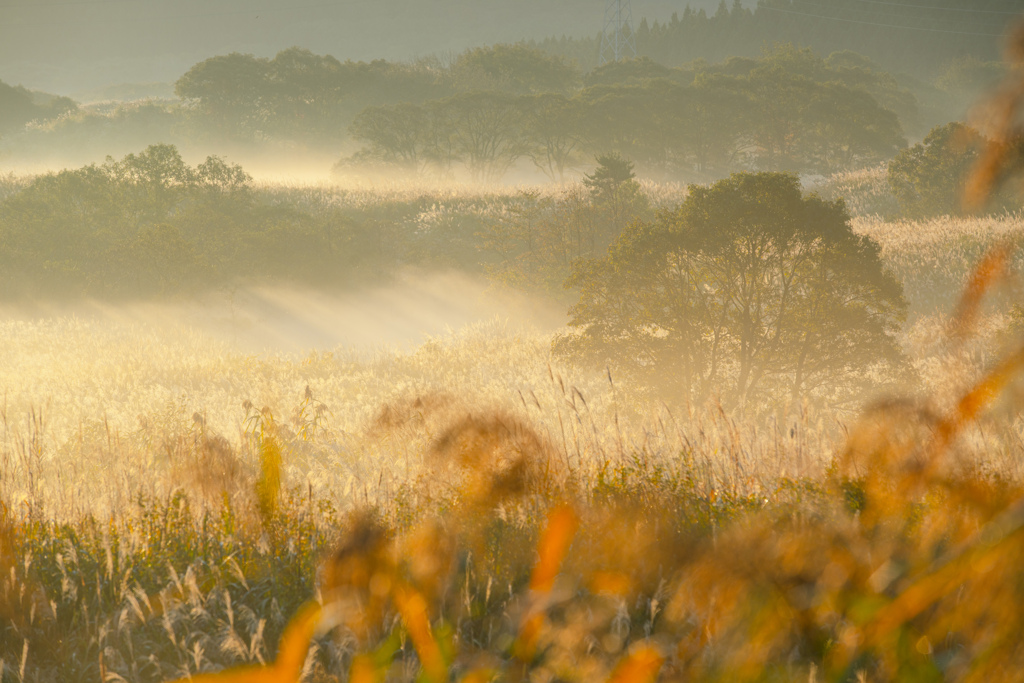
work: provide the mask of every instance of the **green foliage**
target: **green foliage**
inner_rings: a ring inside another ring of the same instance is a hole
[[[964,215],[962,201],[966,180],[979,158],[986,141],[977,131],[961,123],[954,122],[933,129],[922,142],[903,151],[890,162],[888,168],[888,182],[905,215],[917,218],[940,215]],[[992,203],[997,209],[1013,206],[1004,195]]]
[[[514,45],[499,45],[471,49],[459,55],[452,66],[452,77],[460,89],[484,89],[522,94],[537,93],[565,93],[575,89],[581,79],[578,69],[559,57],[555,57],[520,44]]]
[[[189,149],[216,141],[245,149],[287,149],[307,154],[362,144],[345,161],[363,171],[367,165],[449,178],[462,166],[474,180],[495,181],[520,164],[529,163],[557,181],[595,155],[614,151],[634,161],[644,174],[705,182],[738,170],[787,170],[817,174],[861,168],[889,158],[904,145],[903,130],[917,130],[920,117],[914,96],[871,62],[850,53],[825,61],[806,50],[783,44],[755,59],[735,57],[715,66],[703,60],[674,69],[646,58],[601,66],[583,79],[575,65],[526,45],[500,45],[466,51],[447,65],[435,60],[401,63],[382,61],[346,62],[298,48],[285,49],[270,59],[235,53],[213,57],[191,67],[174,85],[180,101],[141,101],[103,110],[91,107],[76,112],[71,102],[50,97],[46,114],[29,112],[29,98],[42,96],[4,86],[14,133],[5,137],[3,152],[35,162],[74,162],[125,153],[162,140]]]
[[[494,219],[480,235],[480,249],[491,258],[486,270],[492,279],[507,286],[556,297],[574,264],[580,260],[601,257],[629,222],[648,218],[652,214],[651,203],[632,174],[632,164],[616,154],[598,156],[598,168],[579,185],[572,186],[554,197],[543,197],[537,192],[522,192],[519,201]]]
[[[448,93],[430,66],[392,63],[381,60],[370,62],[340,62],[329,55],[321,56],[300,48],[290,48],[269,59],[236,53],[210,58],[195,65],[176,82],[175,93],[190,104],[193,125],[198,135],[230,136],[235,139],[252,142],[280,139],[314,142],[339,141],[357,113],[369,106],[437,97]]]
[[[444,175],[457,163],[464,163],[476,179],[496,180],[524,157],[550,177],[561,179],[568,168],[579,167],[587,155],[614,152],[635,161],[647,172],[707,180],[733,170],[757,168],[826,173],[872,165],[890,158],[905,145],[899,116],[886,105],[913,116],[913,99],[900,92],[890,76],[875,73],[861,66],[832,68],[809,51],[783,46],[758,61],[731,62],[717,68],[698,64],[692,69],[671,69],[643,60],[606,65],[588,77],[588,87],[570,94],[511,95],[503,91],[473,91],[423,104],[399,104],[369,109],[357,116],[349,132],[367,145],[351,160],[380,162],[419,171],[431,168]]]
[[[667,387],[682,401],[700,402],[717,394],[730,405],[751,406],[811,396],[841,404],[903,368],[902,354],[895,337],[906,310],[900,284],[883,270],[877,244],[852,232],[843,203],[802,197],[796,178],[782,174],[737,174],[708,188],[691,187],[691,194],[677,210],[663,213],[653,222],[633,222],[614,244],[606,258],[579,261],[565,286],[579,289],[580,301],[570,310],[572,332],[555,340],[555,352],[584,362],[621,369],[644,385]]]
[[[77,104],[69,98],[33,92],[21,86],[12,86],[0,81],[0,138],[22,129],[28,123],[34,121],[44,122],[77,112]]]
[[[16,296],[34,293],[124,295],[166,294],[197,289],[217,255],[211,247],[217,237],[194,223],[199,216],[204,221],[216,220],[219,213],[242,210],[252,215],[255,208],[249,189],[250,178],[240,169],[212,156],[196,169],[187,165],[172,145],[152,145],[140,154],[130,154],[120,160],[38,177],[20,192],[4,199],[0,230],[3,240],[0,257],[7,265],[7,296]]]
[[[598,201],[609,202],[624,185],[631,182],[635,185],[635,174],[633,170],[633,163],[625,159],[617,153],[597,156],[597,168],[591,173],[584,176],[583,184],[590,189],[591,195]]]
[[[635,29],[638,55],[672,67],[700,60],[723,62],[731,57],[756,58],[763,46],[791,42],[825,54],[835,51],[856,51],[889,71],[914,73],[918,78],[934,78],[953,61],[969,56],[985,63],[1000,59],[998,37],[1006,30],[1006,19],[1020,10],[1011,0],[991,0],[981,12],[976,2],[964,0],[916,5],[909,4],[866,7],[841,0],[762,0],[757,3],[722,2],[715,13],[687,6],[667,20],[642,21]],[[569,38],[556,36],[527,43],[580,64],[586,70],[598,68],[599,36]],[[971,22],[969,31],[964,22],[968,16]]]
[[[975,100],[987,90],[993,88],[1006,76],[1007,66],[1003,62],[989,61],[984,61],[973,55],[967,55],[953,60],[935,82],[941,89],[960,96],[969,101]]]
[[[190,138],[181,106],[175,103],[144,100],[118,105],[109,112],[88,106],[53,120],[31,124],[18,134],[9,136],[4,142],[4,152],[12,157],[57,167],[65,167],[91,162],[109,155],[123,155],[158,142],[182,144]]]
[[[672,69],[654,61],[648,57],[640,57],[611,62],[598,66],[587,74],[585,81],[587,87],[633,82],[641,82],[645,80],[657,78],[677,78],[681,75],[679,71]]]

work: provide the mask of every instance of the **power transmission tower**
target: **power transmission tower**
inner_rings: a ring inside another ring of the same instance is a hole
[[[631,0],[608,0],[605,12],[601,47],[599,61],[599,65],[619,61],[625,58],[637,58],[637,52],[632,22]]]

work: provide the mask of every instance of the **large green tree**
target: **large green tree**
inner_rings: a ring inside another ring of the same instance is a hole
[[[986,140],[979,132],[962,123],[954,122],[933,129],[922,142],[902,151],[888,165],[887,180],[903,211],[908,216],[918,218],[943,214],[959,215],[964,213],[962,198],[969,173],[977,162]],[[1007,206],[1007,198],[1001,195],[993,204]]]
[[[899,282],[883,269],[877,244],[853,232],[843,203],[802,196],[797,177],[778,173],[741,173],[707,187],[693,187],[685,203],[652,221],[631,223],[605,257],[579,262],[566,285],[579,290],[580,300],[570,311],[571,332],[556,339],[555,352],[586,362],[613,368],[672,392],[681,400],[700,401],[716,396],[732,406],[756,406],[771,398],[815,397],[843,403],[904,368],[896,334],[907,309]]]

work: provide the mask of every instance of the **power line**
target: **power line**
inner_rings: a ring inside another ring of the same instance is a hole
[[[960,31],[904,25],[874,22],[800,12],[765,6],[759,6],[757,11],[764,10],[819,19],[874,26],[892,28],[949,34],[982,36],[995,37],[1002,37],[1003,34]]]

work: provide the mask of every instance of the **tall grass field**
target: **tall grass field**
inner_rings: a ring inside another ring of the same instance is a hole
[[[574,365],[552,354],[553,327],[490,315],[410,345],[253,351],[190,321],[154,325],[126,315],[7,309],[0,325],[0,682],[215,681],[801,681],[1014,680],[1024,671],[1024,588],[1018,568],[1024,557],[1021,315],[1013,245],[1024,233],[1020,215],[904,221],[887,218],[868,175],[835,179],[820,191],[854,194],[854,230],[878,241],[885,265],[902,281],[911,312],[899,338],[918,379],[894,394],[871,396],[857,410],[803,402],[741,413],[716,403],[688,405],[632,384],[612,371]],[[655,206],[675,202],[684,190],[645,188]],[[383,202],[368,191],[338,201]],[[443,197],[423,212],[443,215]],[[327,192],[293,187],[281,193]]]

